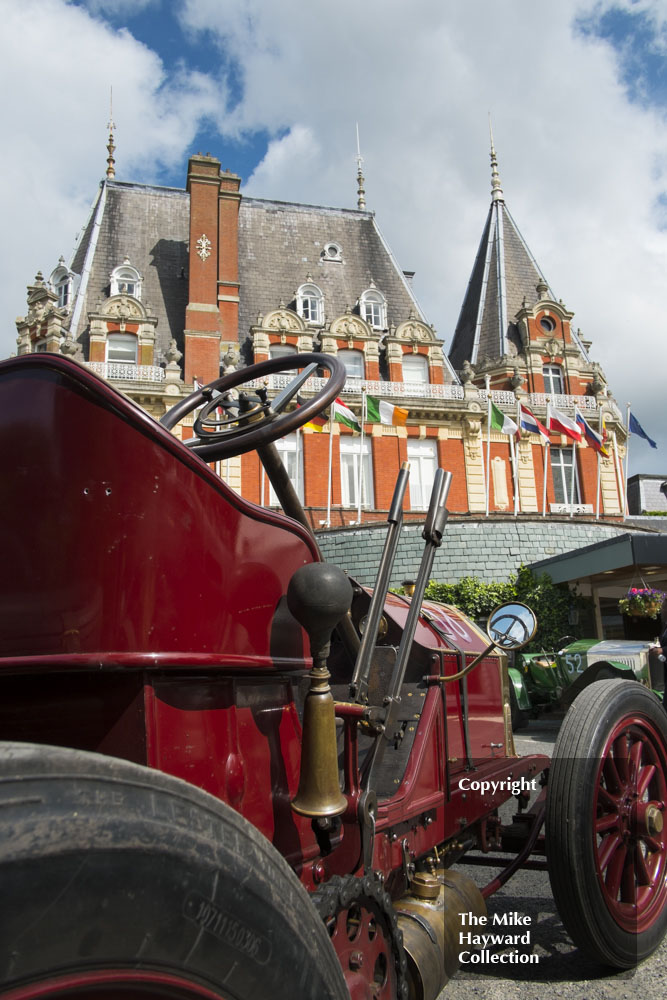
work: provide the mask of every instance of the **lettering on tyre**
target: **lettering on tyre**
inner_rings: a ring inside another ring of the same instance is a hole
[[[241,921],[198,893],[190,893],[184,903],[184,916],[200,927],[236,949],[259,965],[266,965],[271,957],[271,945],[267,938],[248,927]]]

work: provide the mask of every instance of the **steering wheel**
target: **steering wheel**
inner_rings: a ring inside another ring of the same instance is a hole
[[[343,364],[333,356],[315,352],[271,359],[227,374],[192,393],[169,410],[160,420],[161,425],[170,430],[191,411],[202,408],[194,423],[195,437],[183,443],[208,463],[256,449],[292,432],[310,420],[332,403],[344,386],[346,374]],[[288,369],[304,369],[269,402],[266,387],[239,393],[232,392],[240,385]],[[290,412],[283,412],[305,382],[314,374],[318,367],[324,368],[331,374],[323,388],[310,400]]]

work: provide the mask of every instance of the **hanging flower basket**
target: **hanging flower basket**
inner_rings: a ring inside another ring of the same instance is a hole
[[[662,591],[650,588],[630,588],[625,596],[619,600],[619,609],[623,615],[629,616],[658,619],[660,611],[665,595]]]

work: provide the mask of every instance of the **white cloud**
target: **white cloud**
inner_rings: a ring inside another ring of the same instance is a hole
[[[337,0],[336,4],[254,0],[187,0],[179,15],[190,37],[218,38],[222,61],[232,59],[244,89],[235,107],[217,76],[191,73],[185,65],[166,70],[157,56],[130,36],[59,0],[26,0],[22,6],[0,0],[4,29],[0,46],[0,79],[14,100],[1,108],[4,134],[2,211],[6,230],[18,235],[6,252],[2,300],[9,311],[2,354],[13,348],[12,316],[23,307],[25,286],[39,266],[49,271],[82,222],[104,168],[109,85],[113,83],[120,177],[153,180],[163,165],[184,167],[198,123],[207,115],[226,136],[266,129],[274,138],[244,190],[258,196],[352,207],[356,204],[355,121],[360,127],[367,200],[402,267],[416,269],[415,290],[429,318],[449,344],[490,201],[487,114],[490,110],[507,204],[556,293],[563,298],[606,371],[619,403],[631,398],[640,421],[661,444],[660,453],[633,439],[631,469],[667,472],[661,361],[665,334],[661,306],[667,266],[667,238],[656,202],[667,188],[664,108],[631,105],[621,83],[618,57],[609,44],[576,31],[575,18],[621,6],[611,1],[559,0],[559,4],[527,4],[522,0],[444,4],[439,0]],[[626,10],[644,11],[657,32],[667,24],[667,0],[622,0]],[[30,63],[23,61],[29,39]]]
[[[106,168],[107,125],[111,85],[113,89],[117,169],[123,178],[157,179],[163,167],[183,162],[203,115],[215,116],[226,101],[226,92],[214,79],[181,66],[167,72],[156,54],[133,38],[127,30],[115,30],[80,7],[53,0],[23,0],[22,4],[0,0],[3,30],[0,34],[0,86],[5,97],[0,108],[0,127],[5,138],[0,151],[0,214],[7,239],[3,246],[0,293],[5,313],[0,336],[0,356],[5,356],[15,349],[14,317],[25,309],[25,288],[39,268],[48,276],[61,253],[68,258]]]

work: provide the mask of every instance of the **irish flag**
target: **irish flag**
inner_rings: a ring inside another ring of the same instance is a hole
[[[366,399],[367,413],[367,420],[371,423],[381,423],[387,425],[405,425],[408,417],[408,410],[394,405],[386,401],[367,395]]]
[[[506,435],[512,435],[517,433],[518,429],[517,425],[514,421],[491,402],[490,405],[490,428]]]
[[[334,420],[347,426],[353,430],[359,432],[362,430],[356,417],[352,411],[340,398],[336,398],[331,408]]]

